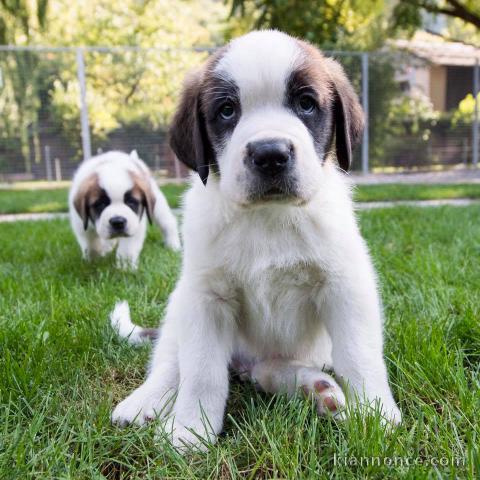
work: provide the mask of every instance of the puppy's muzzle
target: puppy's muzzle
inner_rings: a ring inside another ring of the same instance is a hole
[[[112,236],[119,236],[125,234],[126,224],[127,226],[127,220],[125,217],[119,216],[115,216],[111,218],[110,217],[109,223]]]
[[[294,160],[294,149],[293,145],[289,140],[283,139],[261,139],[263,140],[254,141],[247,144],[246,149],[247,154],[245,160],[249,169],[254,173],[260,175],[265,178],[272,178],[284,175],[292,168]]]
[[[287,200],[297,196],[297,183],[294,172],[295,154],[295,150],[291,141],[281,138],[272,138],[253,141],[247,144],[245,157],[244,161],[247,169],[250,173],[249,200],[253,202],[257,201],[280,200]]]

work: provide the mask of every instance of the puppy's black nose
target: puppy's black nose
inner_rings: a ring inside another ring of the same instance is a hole
[[[290,167],[293,162],[294,156],[294,151],[293,144],[289,141],[285,139],[266,139],[247,143],[247,160],[251,168],[260,173],[266,176],[275,176],[281,174]]]
[[[119,232],[123,231],[125,227],[127,222],[126,218],[125,218],[121,216],[116,216],[111,218],[110,218],[109,222],[114,232]]]

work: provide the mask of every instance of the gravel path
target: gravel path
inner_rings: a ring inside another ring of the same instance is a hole
[[[356,210],[366,210],[380,208],[390,208],[400,206],[429,207],[435,207],[448,205],[451,206],[460,206],[458,207],[480,204],[480,200],[478,199],[460,198],[456,199],[421,200],[419,201],[411,200],[387,201],[369,202],[355,202]]]
[[[368,202],[355,202],[355,206],[357,210],[365,210],[381,208],[390,208],[398,206],[431,207],[445,206],[446,205],[463,207],[461,206],[480,205],[480,199],[447,199],[431,200],[411,201],[407,200],[403,201],[390,201]],[[4,223],[20,221],[34,221],[41,220],[64,219],[68,218],[68,213],[22,213],[20,214],[8,214],[0,215],[0,223]],[[181,211],[180,209],[174,209],[175,215],[180,215]]]
[[[6,223],[20,221],[26,221],[49,220],[63,218],[68,218],[68,213],[21,213],[19,214],[6,214],[0,215],[0,223]]]
[[[470,167],[472,168],[458,168],[442,171],[423,172],[401,173],[388,173],[363,174],[355,172],[351,173],[350,176],[356,184],[389,184],[393,183],[412,184],[435,184],[476,183],[480,183],[480,168]]]

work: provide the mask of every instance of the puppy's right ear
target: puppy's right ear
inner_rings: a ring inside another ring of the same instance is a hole
[[[362,109],[357,96],[341,65],[333,59],[326,59],[331,79],[334,96],[334,102],[333,107],[336,150],[336,155],[339,165],[344,171],[348,171],[352,163],[352,150],[354,146],[360,142],[364,126],[364,117]]]
[[[200,96],[204,73],[203,69],[187,77],[181,95],[180,102],[173,119],[170,129],[170,145],[179,160],[198,173],[203,183],[206,184],[209,172],[209,165],[215,161],[212,147],[208,137],[204,115],[201,108],[201,100]]]
[[[83,222],[83,226],[85,231],[86,231],[88,227],[89,216],[89,211],[88,200],[85,195],[80,195],[80,191],[76,196],[74,200],[74,206],[77,212],[81,218]]]
[[[84,180],[80,186],[76,195],[73,202],[75,208],[77,212],[82,219],[83,223],[84,230],[87,230],[88,224],[90,217],[89,198],[94,188],[98,188],[98,177],[94,174]]]

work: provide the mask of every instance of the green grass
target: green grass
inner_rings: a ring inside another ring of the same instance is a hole
[[[67,197],[68,199],[68,189],[63,188],[57,189],[0,189],[0,214],[52,212],[66,212],[68,209]],[[185,189],[185,185],[172,184],[168,184],[161,187],[162,192],[164,193],[169,203],[172,208],[178,208],[180,196]]]
[[[383,201],[406,200],[423,200],[444,199],[465,198],[480,199],[480,184],[377,184],[374,185],[364,185],[358,186],[355,190],[355,199],[362,202]]]
[[[383,184],[379,185],[361,185],[355,188],[354,198],[358,201],[364,202],[398,200],[419,200],[465,198],[480,198],[480,184],[415,184],[411,185],[401,184]],[[17,190],[0,189],[0,214],[54,212],[66,212],[68,208],[67,203],[68,189]],[[169,184],[161,187],[172,208],[178,208],[180,196],[185,189],[185,185]]]
[[[178,273],[179,257],[163,249],[159,232],[151,227],[137,273],[118,272],[109,257],[90,264],[84,263],[66,220],[1,224],[0,262],[0,479],[195,478],[205,479],[250,478],[379,478],[478,478],[480,473],[479,431],[480,405],[480,276],[478,262],[480,251],[480,205],[462,208],[448,207],[433,209],[398,208],[361,213],[361,224],[377,265],[386,311],[386,354],[391,383],[404,417],[403,425],[391,433],[383,430],[375,420],[354,418],[343,424],[317,417],[309,402],[262,395],[247,385],[232,383],[223,437],[206,453],[182,458],[165,443],[154,444],[154,427],[120,429],[110,425],[109,416],[113,406],[143,380],[150,347],[134,348],[115,338],[106,319],[116,299],[128,299],[135,319],[144,325],[156,325]],[[369,466],[360,457],[408,457],[425,463],[434,458],[460,458],[460,466],[402,466],[386,466]],[[335,465],[335,459],[348,455],[348,462]]]

